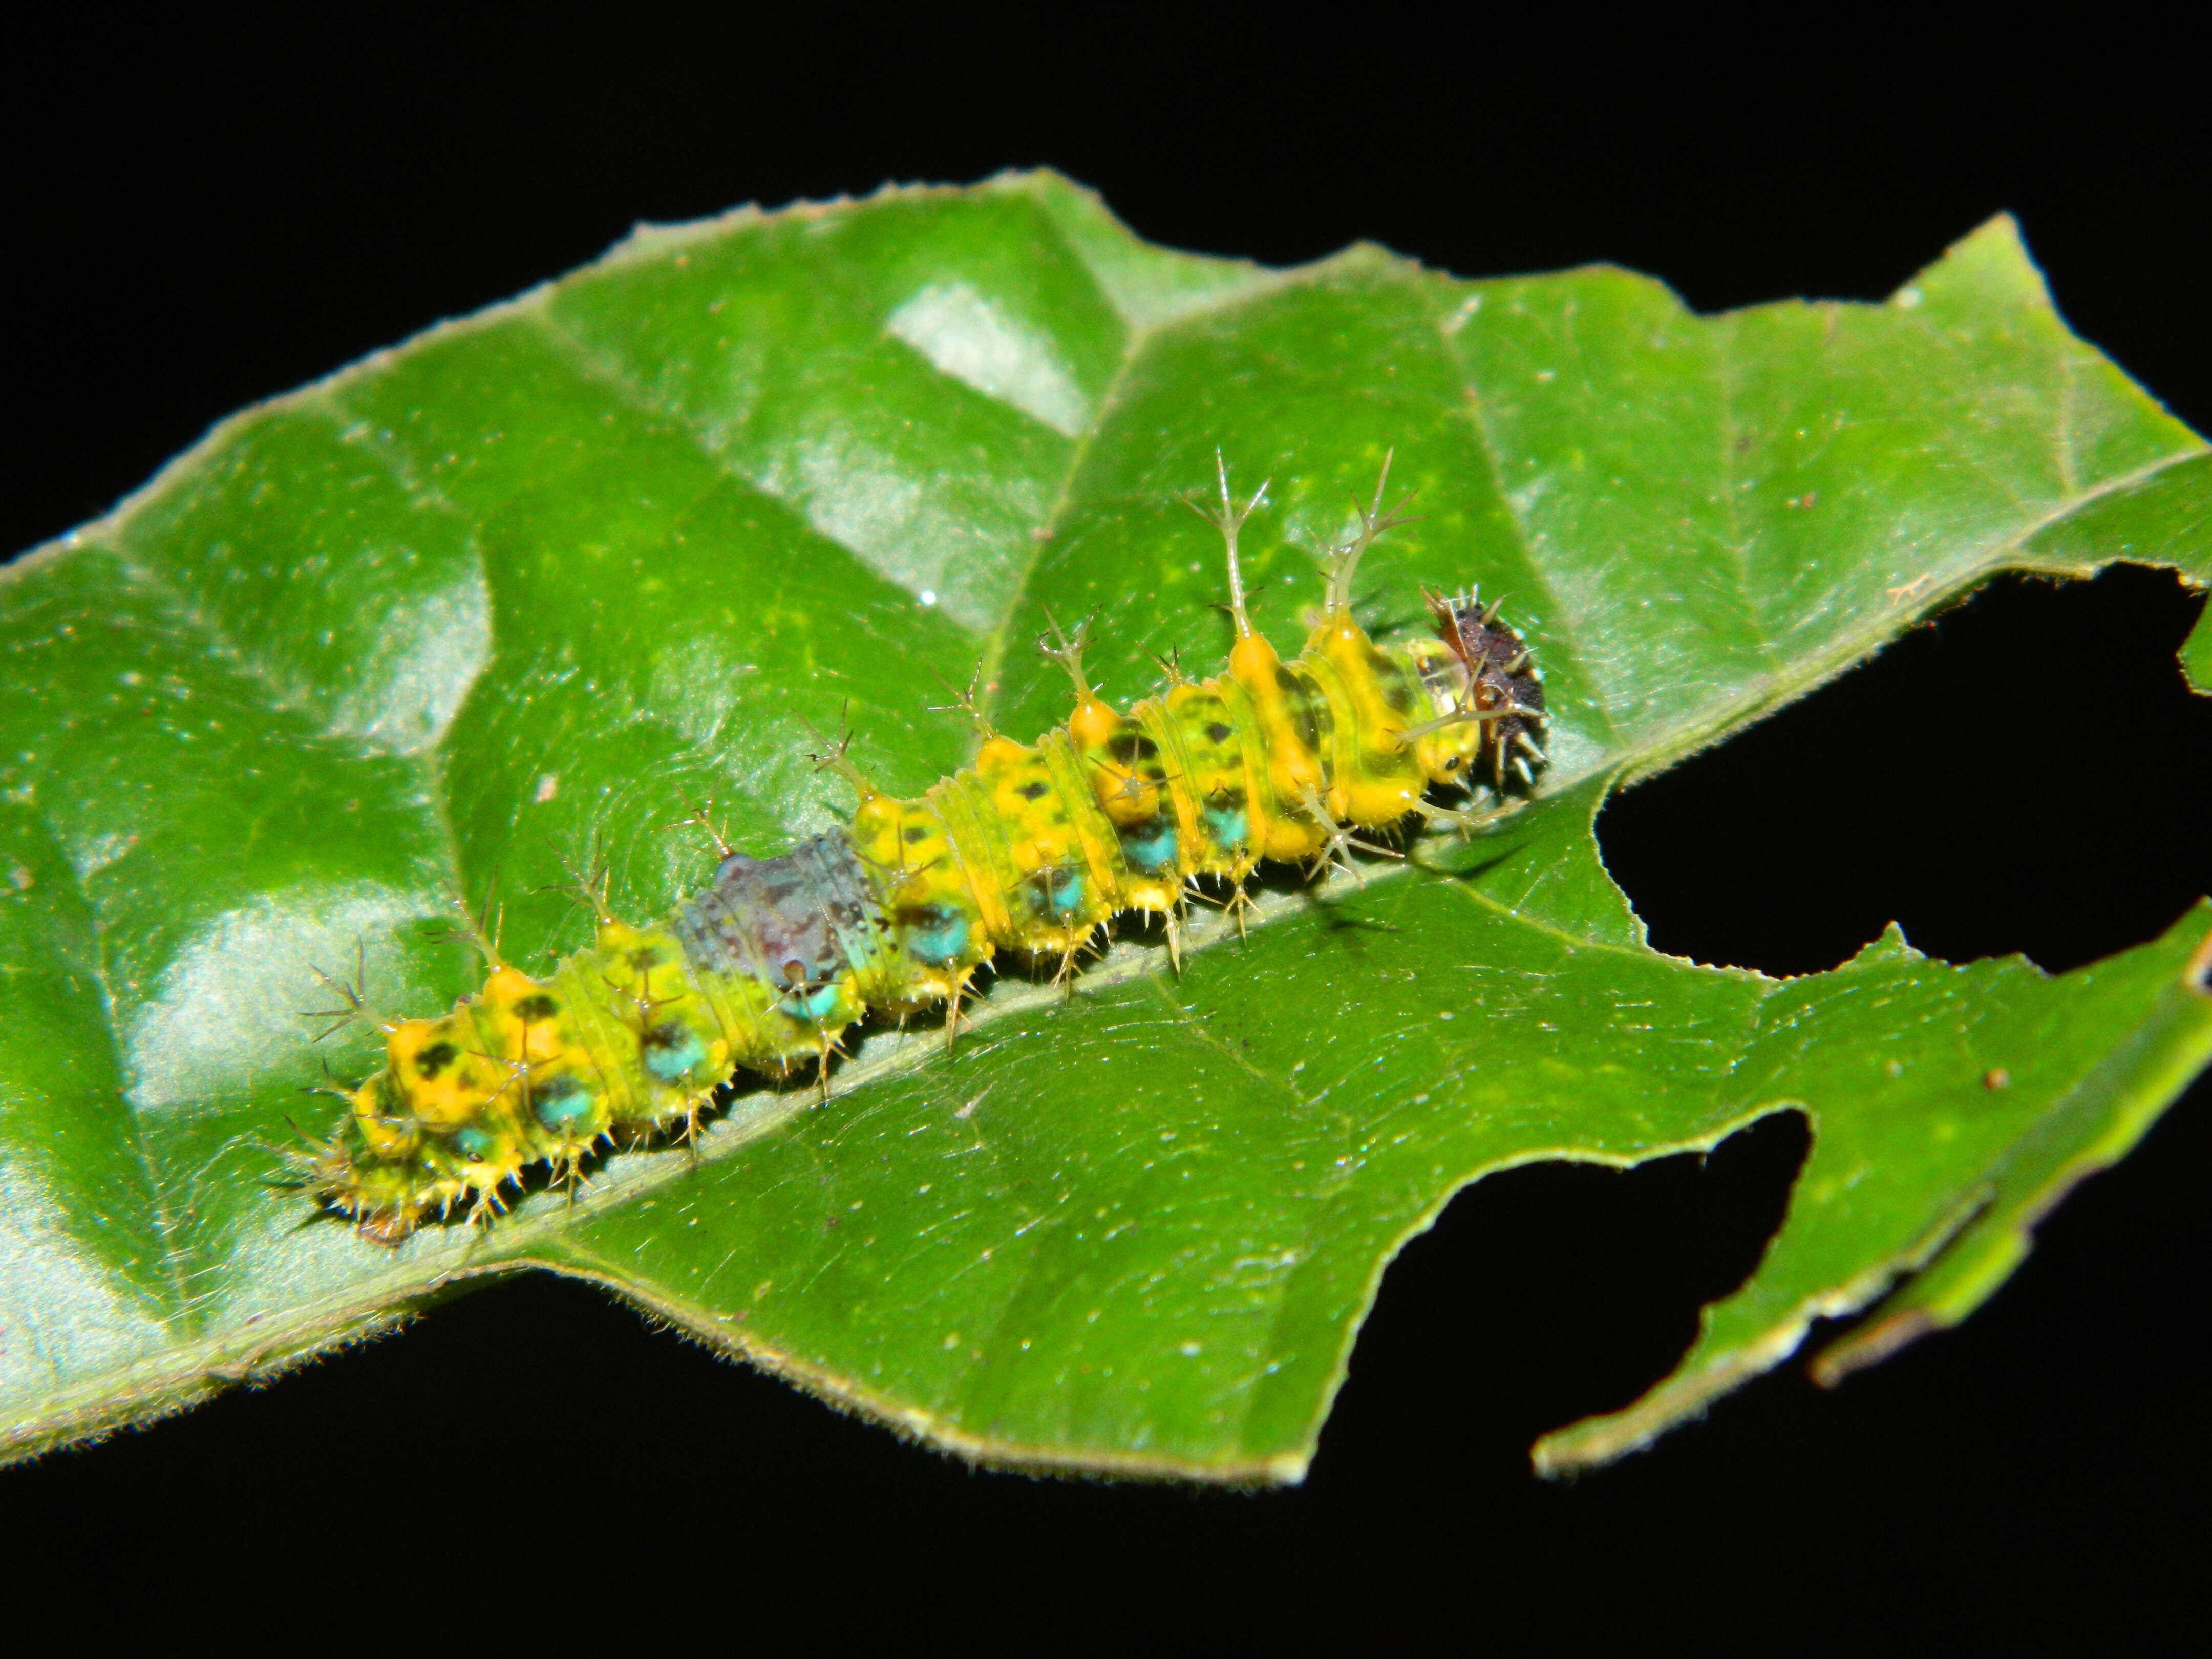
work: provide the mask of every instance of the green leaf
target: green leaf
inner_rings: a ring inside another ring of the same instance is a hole
[[[2054,979],[2017,958],[1949,966],[1887,935],[1836,971],[1782,981],[1657,955],[1598,861],[1590,824],[1604,794],[1795,697],[2001,568],[2080,574],[2120,556],[2208,574],[2212,454],[2059,321],[2008,221],[1993,221],[1885,305],[1784,303],[1700,319],[1652,281],[1615,270],[1462,283],[1367,246],[1286,273],[1147,248],[1065,180],[1034,175],[642,232],[592,267],[229,421],[112,515],[12,567],[0,592],[0,1421],[20,1451],[148,1413],[349,1338],[483,1276],[534,1265],[598,1279],[714,1344],[908,1432],[993,1462],[1260,1481],[1300,1475],[1386,1262],[1469,1181],[1540,1158],[1627,1164],[1717,1142],[1768,1113],[1806,1113],[1814,1146],[1774,1244],[1668,1381],[1628,1410],[1547,1438],[1546,1468],[1613,1456],[1793,1351],[1814,1318],[1875,1310],[1819,1363],[1835,1372],[1971,1310],[2017,1262],[2034,1220],[2080,1173],[2118,1158],[2212,1054],[2207,908],[2126,954]],[[1498,832],[1311,891],[1285,883],[1246,941],[1212,922],[1180,975],[1146,942],[1121,944],[1068,998],[1003,979],[957,1049],[887,1031],[867,1036],[830,1101],[745,1083],[700,1150],[623,1154],[573,1206],[540,1193],[489,1234],[436,1226],[387,1251],[270,1183],[292,1121],[319,1129],[336,1109],[300,1090],[375,1064],[366,1038],[307,1043],[314,969],[364,964],[380,1006],[422,1013],[469,988],[468,954],[415,924],[499,894],[509,955],[532,964],[584,942],[583,922],[548,884],[600,846],[624,915],[662,913],[708,870],[711,849],[665,826],[709,796],[740,843],[766,850],[837,816],[840,794],[805,758],[848,709],[859,759],[908,792],[963,765],[970,738],[927,707],[981,663],[998,721],[1024,735],[1060,718],[1064,690],[1026,647],[1045,617],[1103,610],[1094,667],[1113,694],[1141,694],[1158,653],[1209,669],[1227,644],[1212,534],[1175,499],[1208,479],[1217,444],[1239,480],[1275,479],[1250,566],[1261,624],[1287,644],[1318,591],[1316,559],[1390,445],[1430,518],[1370,556],[1359,602],[1380,624],[1415,626],[1422,584],[1502,591],[1544,664],[1555,722],[1541,800]],[[2212,639],[2200,625],[2185,662],[2211,687]]]

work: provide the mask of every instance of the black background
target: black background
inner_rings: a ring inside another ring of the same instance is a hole
[[[1304,1489],[1257,1497],[978,1475],[707,1356],[586,1288],[532,1279],[466,1298],[389,1339],[142,1431],[0,1474],[0,1571],[11,1621],[65,1610],[83,1633],[238,1621],[276,1641],[519,1641],[618,1619],[639,1642],[776,1643],[1228,1650],[1411,1639],[1525,1650],[1683,1639],[1757,1650],[2149,1650],[2203,1639],[2209,1455],[2202,1351],[2209,1094],[2200,1085],[2126,1164],[2070,1200],[2018,1277],[1975,1321],[1826,1395],[1786,1368],[1620,1468],[1555,1486],[1528,1476],[1524,1449],[1538,1431],[1633,1397],[1680,1354],[1696,1313],[1753,1266],[1806,1145],[1796,1120],[1633,1175],[1537,1169],[1484,1182],[1393,1267]],[[1290,263],[1364,236],[1469,276],[1609,258],[1661,275],[1706,310],[1790,295],[1879,298],[1996,210],[2014,210],[2069,319],[2200,429],[2212,428],[2206,121],[2182,44],[2112,6],[2041,42],[1864,12],[1701,24],[1562,13],[1543,27],[1356,7],[1296,24],[1267,14],[1111,8],[970,16],[828,8],[680,27],[635,10],[318,14],[276,24],[88,10],[0,25],[0,217],[7,240],[0,548],[20,550],[100,513],[223,413],[590,258],[635,222],[1048,162],[1096,186],[1139,233],[1168,244]],[[2212,705],[2189,699],[2171,657],[2198,604],[2167,576],[2122,569],[2091,585],[2005,583],[1785,714],[1620,800],[1601,823],[1606,854],[1665,949],[1788,972],[1832,965],[1896,915],[1917,945],[1956,959],[2017,949],[2059,969],[2142,940],[2212,884]],[[2054,665],[2092,670],[2096,698],[2054,697]]]

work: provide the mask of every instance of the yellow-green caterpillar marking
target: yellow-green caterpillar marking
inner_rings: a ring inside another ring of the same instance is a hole
[[[1027,745],[987,731],[974,767],[908,801],[885,796],[839,756],[831,758],[860,796],[851,824],[769,860],[728,852],[710,884],[661,925],[634,928],[601,910],[595,944],[537,980],[495,959],[485,988],[440,1017],[386,1024],[386,1067],[349,1096],[349,1115],[314,1159],[313,1189],[373,1238],[396,1243],[431,1215],[495,1215],[506,1188],[540,1163],[562,1179],[608,1139],[695,1130],[700,1114],[738,1068],[782,1077],[809,1060],[826,1068],[847,1028],[869,1013],[902,1015],[944,1003],[950,1032],[973,974],[1002,949],[1058,961],[1063,976],[1103,922],[1129,909],[1162,917],[1178,955],[1180,908],[1194,878],[1218,878],[1244,903],[1243,880],[1262,860],[1320,864],[1346,858],[1356,829],[1383,830],[1414,813],[1472,826],[1495,813],[1450,811],[1424,799],[1431,785],[1468,785],[1485,772],[1503,800],[1510,770],[1528,783],[1543,693],[1521,639],[1472,597],[1428,596],[1438,636],[1378,646],[1350,615],[1351,578],[1368,544],[1401,520],[1382,510],[1382,482],[1353,540],[1334,554],[1322,619],[1288,664],[1249,625],[1237,556],[1237,534],[1266,488],[1237,507],[1223,473],[1216,520],[1226,544],[1235,642],[1224,676],[1193,683],[1171,669],[1165,691],[1121,714],[1094,694],[1082,671],[1081,637],[1042,644],[1071,672],[1077,705],[1066,726]]]

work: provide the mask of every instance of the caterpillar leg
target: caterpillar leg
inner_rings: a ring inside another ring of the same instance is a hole
[[[1500,797],[1497,805],[1471,812],[1441,806],[1427,802],[1416,803],[1411,810],[1425,819],[1450,825],[1462,835],[1469,837],[1523,810],[1528,803],[1523,797]]]
[[[1358,867],[1351,857],[1351,849],[1355,848],[1382,856],[1402,860],[1405,854],[1354,836],[1347,825],[1336,822],[1327,811],[1317,793],[1309,787],[1304,793],[1301,804],[1324,839],[1306,878],[1309,886],[1333,866],[1343,869],[1346,875],[1357,879]]]
[[[1104,947],[1097,944],[1097,932],[1092,933],[1065,948],[1052,981],[1052,986],[1063,991],[1063,1000],[1073,1000],[1076,964],[1085,953],[1103,957]]]
[[[1157,915],[1161,918],[1172,969],[1179,975],[1182,964],[1183,935],[1181,918],[1176,907],[1156,908],[1147,906],[1144,912],[1147,919]]]
[[[969,974],[962,974],[954,984],[946,1003],[945,1049],[949,1056],[956,1044],[961,1022],[960,1010],[969,981]]]
[[[574,1209],[579,1188],[588,1188],[592,1184],[580,1166],[580,1154],[568,1157],[565,1160],[556,1159],[552,1166],[550,1182],[565,1188],[567,1207]]]
[[[1248,917],[1256,915],[1256,904],[1244,887],[1243,879],[1234,879],[1229,898],[1218,900],[1193,885],[1187,885],[1184,890],[1186,896],[1219,910],[1237,922],[1241,942],[1249,939],[1247,927]]]

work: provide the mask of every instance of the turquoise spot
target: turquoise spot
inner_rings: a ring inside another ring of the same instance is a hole
[[[1066,917],[1082,908],[1085,884],[1080,872],[1067,870],[1057,870],[1042,872],[1048,907],[1055,916]]]
[[[1242,805],[1217,807],[1209,805],[1204,811],[1209,832],[1217,845],[1224,848],[1232,848],[1243,846],[1249,837],[1249,822],[1245,810]]]
[[[474,1126],[465,1126],[453,1132],[448,1139],[452,1147],[470,1162],[482,1162],[498,1149],[497,1138],[488,1131]]]
[[[780,1000],[779,1008],[793,1019],[819,1024],[836,1005],[840,988],[833,982],[809,988],[795,989]]]
[[[943,906],[934,906],[918,914],[905,937],[905,947],[915,958],[927,964],[939,964],[962,955],[970,937],[969,919],[959,912]]]
[[[533,1092],[532,1112],[542,1127],[554,1134],[571,1135],[587,1127],[595,1109],[591,1093],[573,1075],[553,1079]]]
[[[1171,864],[1176,856],[1177,836],[1174,823],[1156,820],[1153,823],[1123,831],[1121,842],[1124,856],[1133,869],[1152,874]]]
[[[705,1046],[700,1036],[687,1027],[670,1022],[648,1030],[641,1040],[641,1057],[647,1070],[656,1080],[671,1086],[687,1081],[694,1068],[705,1060]]]

